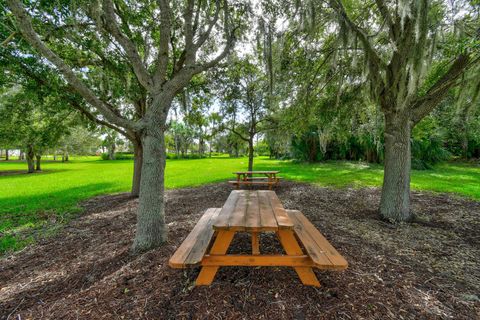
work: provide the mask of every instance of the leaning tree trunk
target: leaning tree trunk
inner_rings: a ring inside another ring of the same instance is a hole
[[[384,177],[381,198],[380,209],[380,213],[383,218],[393,223],[407,221],[413,217],[410,211],[410,180],[411,158],[411,145],[410,140],[412,124],[407,113],[403,114],[385,114],[385,131],[384,135],[385,141],[385,154]]]
[[[34,173],[34,168],[35,170],[34,163],[34,152],[32,144],[27,147],[26,157],[28,168],[28,173]]]
[[[140,193],[140,187],[141,177],[143,158],[143,150],[142,143],[140,139],[136,139],[131,142],[133,142],[134,152],[134,167],[132,183],[131,195],[135,197],[138,197]]]
[[[251,137],[248,142],[248,171],[253,171],[253,167],[254,153],[253,141],[253,137]]]
[[[41,171],[41,155],[36,155],[36,169],[34,170],[38,171]]]
[[[137,219],[136,236],[133,244],[132,251],[136,253],[148,250],[157,247],[162,244],[167,240],[167,227],[165,223],[164,188],[164,173],[166,158],[166,154],[164,136],[164,131],[166,116],[162,116],[158,119],[152,118],[149,125],[145,130],[142,137],[143,153],[143,161],[141,173],[139,204]]]

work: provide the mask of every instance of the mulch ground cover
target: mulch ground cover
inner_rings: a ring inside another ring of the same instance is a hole
[[[448,195],[413,192],[412,207],[417,216],[415,223],[393,226],[378,219],[377,212],[380,195],[379,189],[331,189],[284,181],[276,192],[286,208],[301,210],[349,262],[349,268],[343,272],[315,271],[323,287],[314,288],[301,285],[294,271],[289,268],[252,268],[240,267],[222,268],[211,287],[193,287],[199,269],[179,270],[168,267],[168,259],[193,227],[206,208],[222,206],[232,188],[225,184],[167,191],[167,222],[169,226],[169,241],[165,246],[138,256],[130,255],[129,250],[134,234],[137,201],[125,194],[97,197],[83,203],[84,213],[56,234],[0,260],[0,319],[480,319],[480,203]],[[274,253],[280,245],[271,233],[261,236],[261,250]],[[237,236],[232,244],[232,252],[249,252],[249,240],[246,234]]]

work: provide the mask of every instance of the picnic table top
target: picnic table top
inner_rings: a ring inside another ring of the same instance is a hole
[[[234,174],[275,174],[281,172],[279,171],[236,171],[238,172],[234,172]]]
[[[213,229],[218,230],[245,231],[277,231],[280,229],[293,229],[294,225],[274,191],[262,190],[251,191],[249,190],[233,190],[230,194],[224,205],[213,223]]]

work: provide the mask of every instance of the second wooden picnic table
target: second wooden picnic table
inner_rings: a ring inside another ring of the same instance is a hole
[[[236,181],[229,181],[229,183],[236,185],[238,189],[242,185],[248,185],[261,184],[268,185],[268,187],[271,191],[272,186],[277,185],[280,179],[277,175],[280,171],[238,171],[233,173],[237,175]]]

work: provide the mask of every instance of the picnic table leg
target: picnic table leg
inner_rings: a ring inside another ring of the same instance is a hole
[[[222,255],[226,254],[226,253],[234,235],[234,231],[224,231],[219,231],[215,240],[210,250],[210,255]],[[195,286],[206,285],[210,285],[212,282],[219,268],[217,265],[212,267],[208,266],[203,266],[196,280]]]
[[[279,230],[277,234],[282,245],[287,255],[302,255],[304,254],[295,237],[292,230]],[[309,285],[317,287],[320,287],[320,284],[316,276],[311,267],[294,267],[297,274],[304,285]]]
[[[251,233],[252,239],[252,254],[254,255],[258,255],[260,254],[259,243],[259,233],[257,232],[253,232]]]

